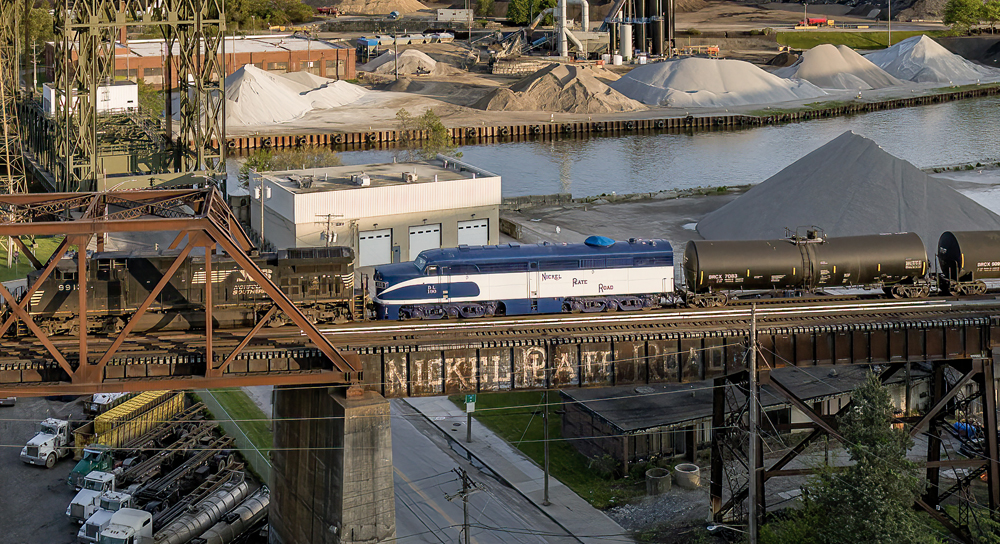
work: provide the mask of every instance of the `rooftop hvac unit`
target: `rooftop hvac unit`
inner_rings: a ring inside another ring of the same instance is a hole
[[[418,174],[414,171],[412,172],[402,172],[402,181],[405,183],[412,183],[418,181]]]
[[[352,175],[351,179],[353,183],[359,186],[363,187],[367,187],[371,185],[371,180],[370,176],[363,172],[359,175]]]

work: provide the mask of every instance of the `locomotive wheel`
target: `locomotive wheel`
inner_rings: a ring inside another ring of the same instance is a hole
[[[442,317],[449,318],[460,318],[460,313],[458,308],[454,306],[448,306],[444,308],[444,316]]]

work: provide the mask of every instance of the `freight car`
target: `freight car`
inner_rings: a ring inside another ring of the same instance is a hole
[[[728,298],[727,291],[745,291],[809,292],[834,287],[881,288],[896,298],[921,298],[929,295],[932,283],[927,280],[928,262],[925,247],[919,236],[914,233],[828,238],[814,230],[805,235],[779,240],[724,241],[690,241],[686,247],[683,264],[686,290],[681,295],[689,306],[706,307],[726,305]]]
[[[977,295],[986,293],[987,285],[983,280],[993,280],[1000,279],[1000,231],[949,231],[942,234],[938,242],[939,284],[940,291],[956,295]]]
[[[651,309],[662,305],[673,290],[674,278],[672,246],[665,240],[631,240],[621,243],[601,236],[591,236],[582,244],[553,244],[481,246],[428,250],[421,252],[415,261],[375,267],[373,299],[377,319],[416,319],[467,318],[540,313],[587,312]]]
[[[351,319],[354,293],[353,249],[345,247],[289,249],[253,257],[255,264],[315,323],[333,323]],[[89,332],[115,333],[122,329],[176,258],[178,251],[142,251],[129,253],[96,253],[87,263],[87,307]],[[203,256],[189,257],[175,273],[135,328],[137,332],[155,330],[183,330],[204,328],[204,299],[206,279]],[[214,326],[220,328],[251,327],[272,306],[272,299],[230,257],[213,257],[211,282]],[[68,259],[62,261],[29,300],[27,311],[46,334],[78,334],[79,288],[76,263]],[[279,312],[268,322],[269,327],[287,324],[288,318]],[[28,286],[34,285],[41,273],[36,271],[28,275]],[[28,334],[22,324],[17,334]]]

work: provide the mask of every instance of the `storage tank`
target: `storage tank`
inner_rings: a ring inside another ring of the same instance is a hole
[[[623,59],[627,61],[632,59],[633,55],[633,37],[632,32],[633,28],[631,24],[622,24],[620,27],[620,53]]]
[[[223,515],[231,510],[247,496],[250,487],[239,472],[239,477],[235,477],[207,497],[196,504],[192,510],[176,519],[156,533],[155,544],[183,544],[200,535],[221,519]]]
[[[664,52],[664,46],[665,36],[664,38],[665,23],[663,17],[653,17],[651,21],[651,37],[652,41],[651,54],[657,56],[662,56]]]
[[[267,514],[269,506],[269,490],[265,485],[230,512],[224,515],[222,519],[199,537],[191,541],[191,544],[228,544],[251,528]]]
[[[927,273],[927,258],[923,243],[915,233],[830,238],[796,238],[780,240],[720,241],[690,241],[686,249],[683,264],[687,289],[697,293],[725,290],[757,290],[884,285],[911,283]]]

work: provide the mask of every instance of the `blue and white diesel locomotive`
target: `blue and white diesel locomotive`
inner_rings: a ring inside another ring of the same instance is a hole
[[[582,244],[555,244],[472,246],[427,250],[420,253],[415,261],[379,266],[375,268],[373,298],[377,319],[413,319],[468,318],[541,313],[590,312],[651,309],[659,306],[674,289],[674,263],[672,246],[665,240],[632,240],[619,242],[600,236],[591,236]]]

